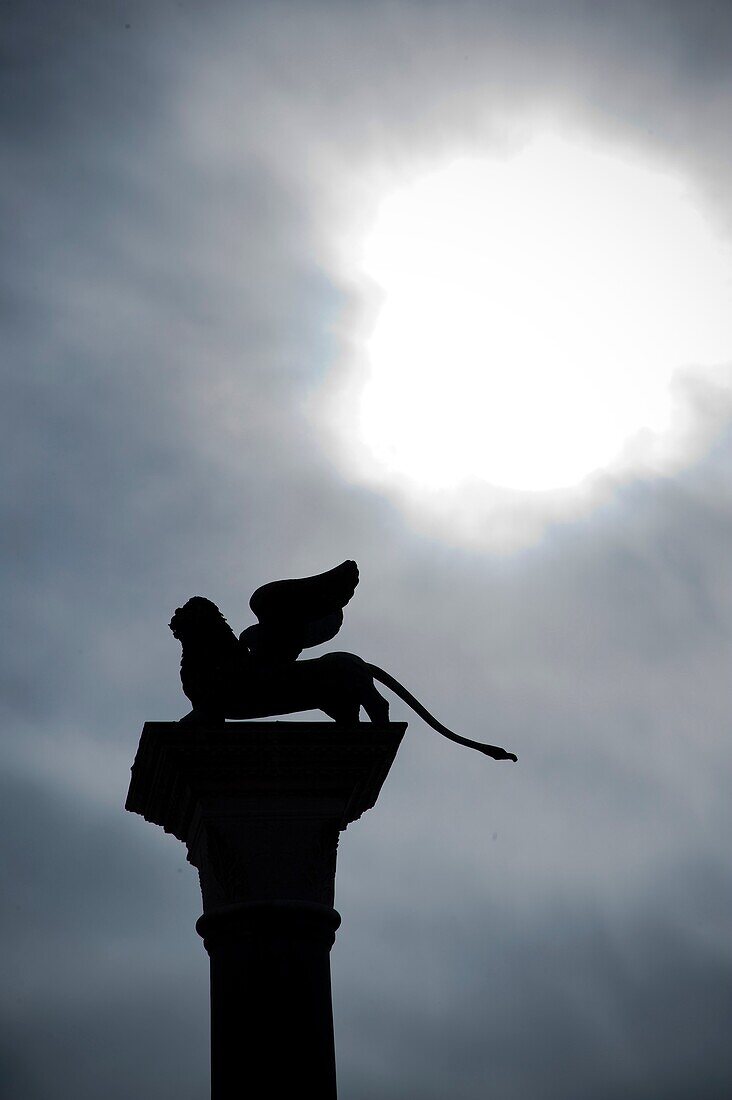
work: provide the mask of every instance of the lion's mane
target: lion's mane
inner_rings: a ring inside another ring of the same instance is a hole
[[[238,644],[236,636],[218,607],[210,600],[201,596],[194,596],[175,611],[169,625],[174,636],[184,645],[188,642],[201,642],[211,646],[220,646],[224,647]]]
[[[220,704],[240,678],[248,655],[219,609],[212,601],[200,596],[194,596],[175,612],[169,624],[173,634],[182,644],[182,656],[180,672],[183,689],[194,706],[212,707]]]

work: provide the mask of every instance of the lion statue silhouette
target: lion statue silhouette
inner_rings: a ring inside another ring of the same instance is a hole
[[[389,673],[351,653],[335,652],[313,659],[298,660],[302,651],[335,638],[343,622],[343,610],[352,597],[360,579],[357,564],[350,560],[314,577],[275,581],[256,589],[249,604],[258,621],[236,636],[215,603],[196,595],[175,611],[169,626],[182,645],[181,682],[193,710],[180,721],[193,724],[219,723],[227,719],[251,719],[318,709],[339,724],[357,724],[362,707],[372,723],[388,722],[389,703],[375,686],[375,680],[392,691],[437,732],[457,743],[474,749],[496,760],[516,761],[517,757],[505,749],[460,737],[436,720],[415,697]]]

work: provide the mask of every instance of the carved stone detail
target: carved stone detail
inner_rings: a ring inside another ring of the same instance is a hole
[[[338,833],[374,804],[403,736],[406,724],[360,725],[345,729],[330,723],[233,723],[202,730],[173,723],[146,724],[133,768],[127,808],[162,826],[187,844],[189,861],[198,869],[205,912],[236,903],[295,900],[333,905]]]
[[[272,900],[305,900],[333,905],[338,830],[334,823],[321,819],[247,817],[233,820],[213,819],[205,825],[198,851],[191,853],[191,861],[199,867],[204,909],[265,898]]]

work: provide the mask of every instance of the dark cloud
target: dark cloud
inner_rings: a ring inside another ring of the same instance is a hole
[[[363,573],[341,643],[390,669],[452,727],[519,751],[518,768],[482,766],[414,721],[377,810],[342,838],[338,891],[344,922],[333,958],[342,1093],[358,1097],[536,1097],[722,1098],[732,1081],[724,1039],[730,1012],[727,745],[732,608],[729,395],[694,382],[700,429],[716,441],[704,460],[677,475],[616,486],[599,508],[548,530],[541,542],[505,557],[435,538],[394,501],[349,481],[317,417],[326,381],[339,371],[358,294],[337,269],[333,240],[367,194],[368,173],[502,140],[498,120],[509,107],[555,110],[608,138],[675,161],[697,180],[720,227],[729,224],[730,7],[719,3],[199,4],[6,4],[2,120],[4,402],[0,410],[7,476],[2,493],[6,656],[1,677],[7,765],[1,800],[6,871],[3,1094],[14,1097],[193,1097],[206,1089],[206,958],[192,927],[198,911],[197,884],[180,845],[122,811],[129,767],[143,719],[174,718],[187,709],[177,683],[178,652],[166,626],[171,610],[194,591],[211,596],[240,629],[251,590],[278,575],[307,574],[355,556]]]

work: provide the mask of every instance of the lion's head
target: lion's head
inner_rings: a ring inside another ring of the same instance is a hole
[[[172,634],[183,644],[189,641],[205,641],[212,644],[223,641],[236,641],[236,636],[217,606],[205,597],[193,596],[181,607],[177,608],[169,624]]]

